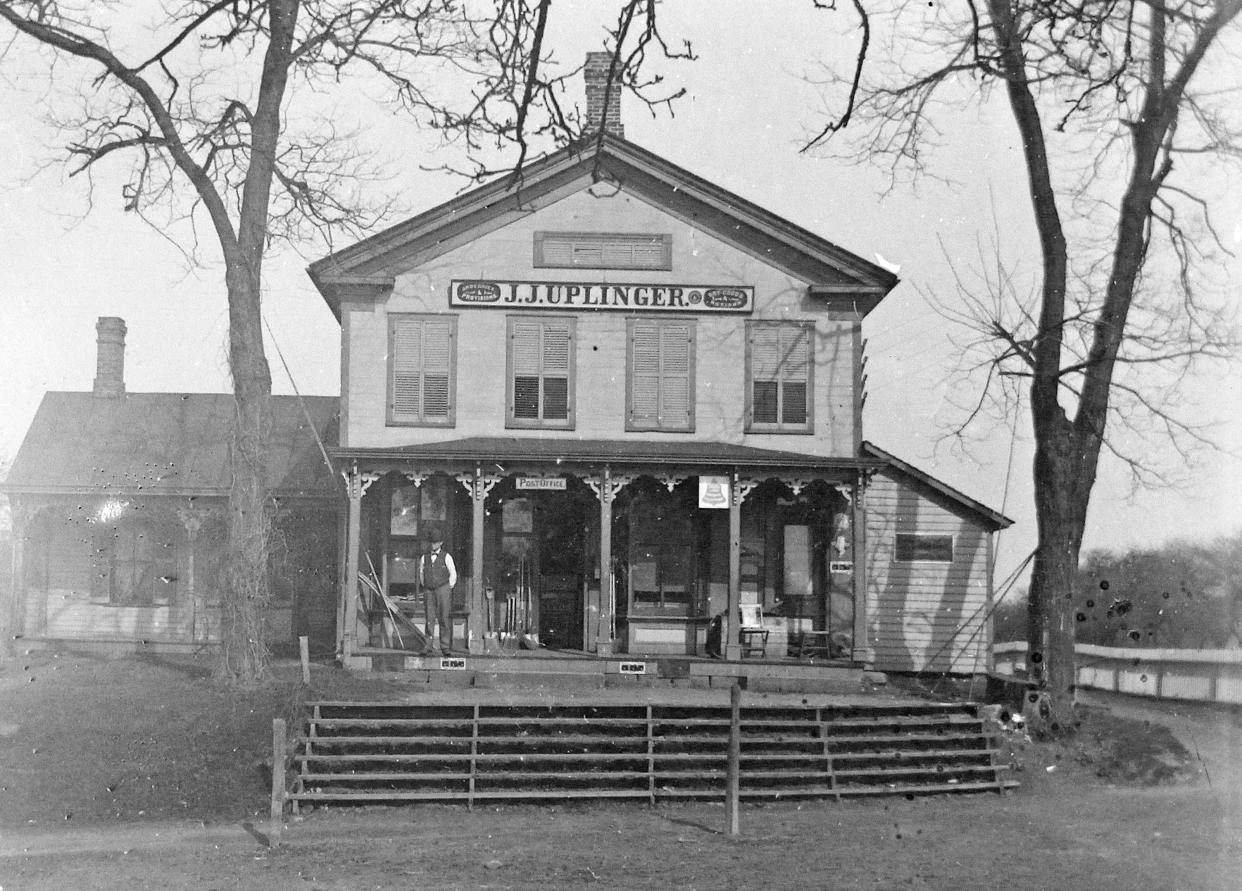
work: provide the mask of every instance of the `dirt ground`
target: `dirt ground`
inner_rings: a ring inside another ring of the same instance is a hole
[[[1236,712],[1086,693],[1081,730],[1072,743],[1029,742],[1020,730],[1005,734],[1021,788],[1012,794],[836,802],[744,804],[739,839],[726,836],[724,806],[709,802],[647,806],[632,804],[445,806],[317,810],[289,822],[279,848],[268,848],[266,765],[273,717],[296,711],[297,665],[278,665],[278,681],[250,693],[232,694],[213,685],[206,660],[96,657],[47,652],[0,660],[0,890],[79,888],[359,889],[366,888],[789,888],[1242,889],[1242,720]],[[317,667],[317,695],[348,692],[353,680]]]

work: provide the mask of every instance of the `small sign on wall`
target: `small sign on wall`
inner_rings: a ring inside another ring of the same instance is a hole
[[[705,509],[729,509],[729,476],[700,476],[698,480],[699,484],[699,492],[698,507]]]
[[[567,480],[563,477],[529,477],[521,476],[516,478],[516,490],[564,491],[567,489]]]
[[[628,661],[619,663],[619,672],[622,674],[645,674],[647,669],[646,662],[640,662]]]

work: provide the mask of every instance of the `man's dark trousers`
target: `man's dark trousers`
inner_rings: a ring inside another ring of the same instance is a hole
[[[450,652],[452,641],[452,587],[446,583],[425,589],[426,603],[428,647],[432,646],[430,638],[437,620],[439,623],[439,647],[442,654],[446,655]]]

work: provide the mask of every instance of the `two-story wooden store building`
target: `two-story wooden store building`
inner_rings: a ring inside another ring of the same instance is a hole
[[[348,519],[338,635],[346,664],[367,666],[384,624],[355,580],[367,575],[397,601],[414,593],[415,566],[428,538],[444,535],[460,570],[458,644],[478,653],[497,631],[530,632],[546,645],[593,654],[703,654],[716,646],[712,617],[723,616],[723,656],[817,653],[882,669],[978,671],[986,667],[993,533],[1010,521],[863,441],[861,402],[862,322],[898,281],[894,275],[626,141],[614,123],[603,133],[315,262],[308,272],[341,325],[342,367],[339,443],[331,452],[348,479]],[[599,117],[606,57],[588,64],[588,113]]]

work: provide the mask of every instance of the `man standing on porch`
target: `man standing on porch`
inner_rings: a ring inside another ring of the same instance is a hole
[[[418,581],[425,597],[426,611],[426,631],[428,652],[432,651],[432,637],[437,622],[439,626],[439,648],[442,656],[450,655],[452,640],[452,591],[458,579],[453,558],[444,548],[443,534],[437,531],[431,541],[431,550],[420,559]]]

